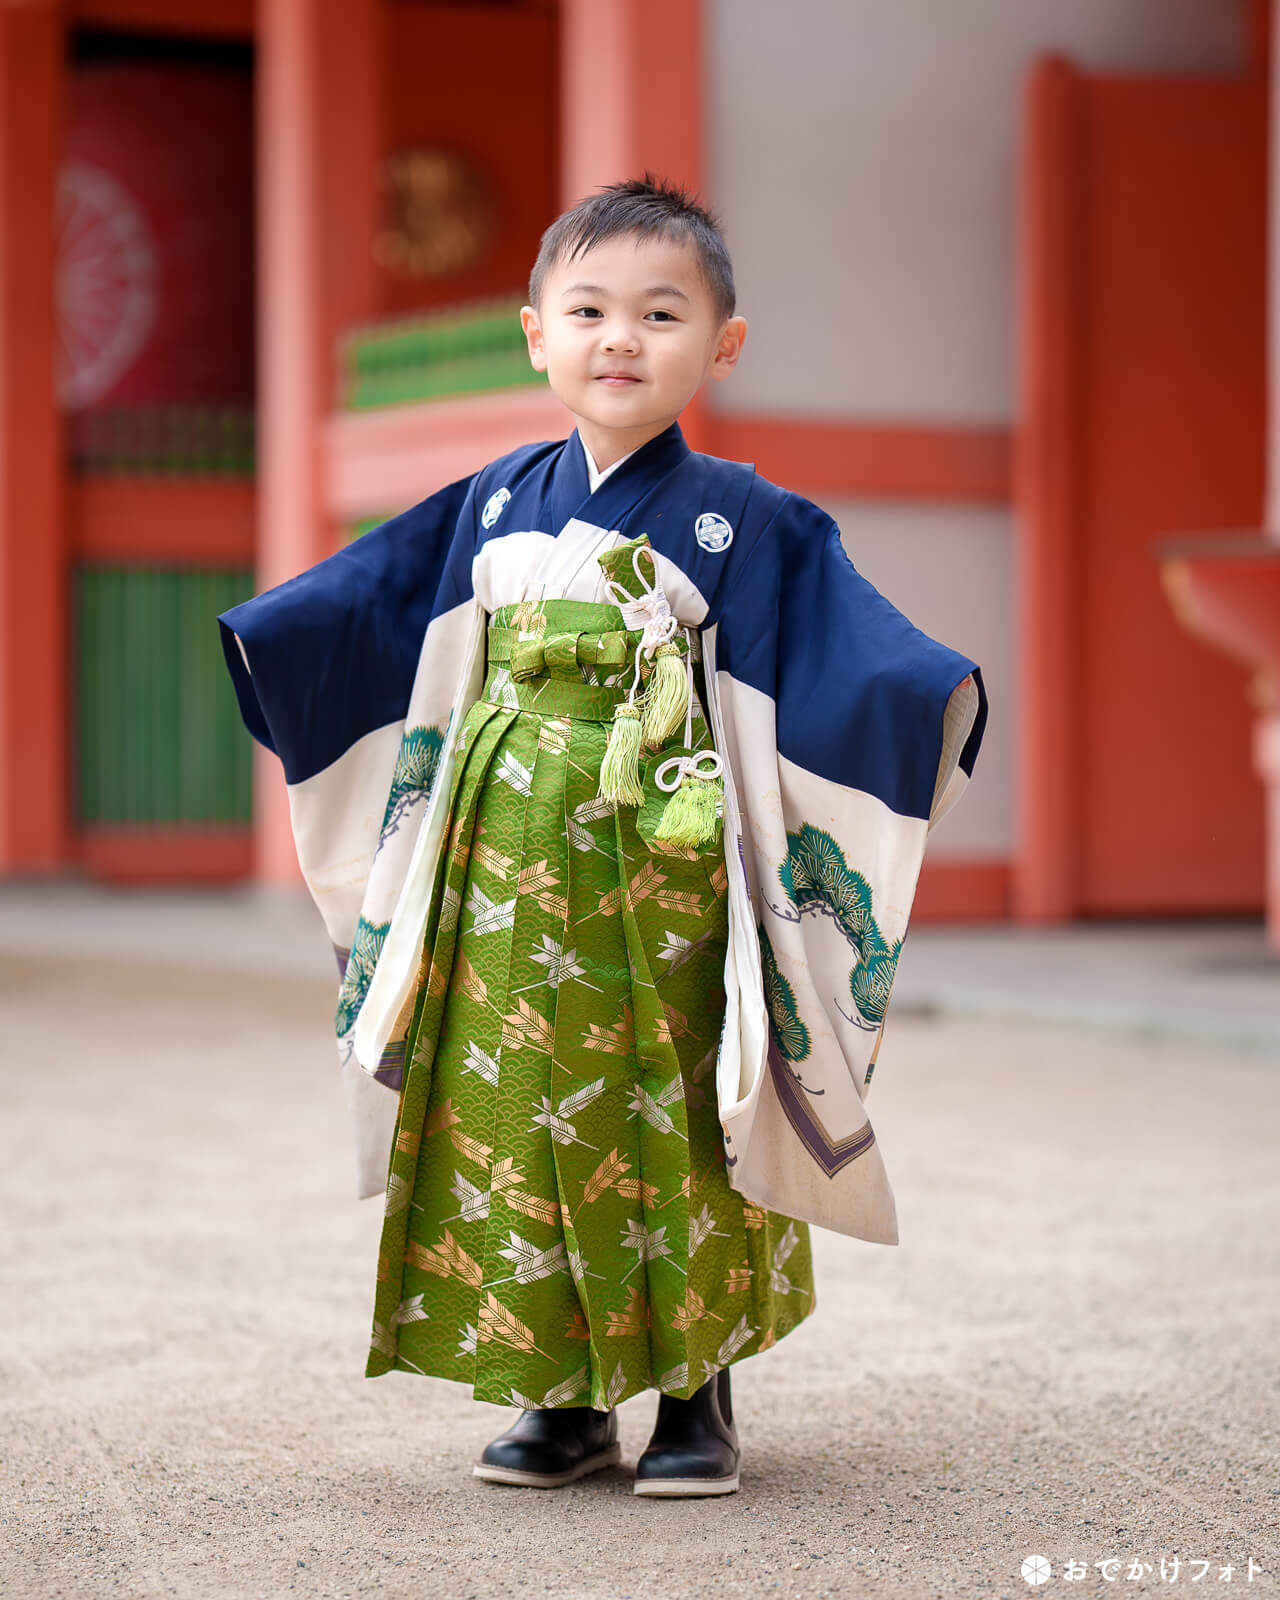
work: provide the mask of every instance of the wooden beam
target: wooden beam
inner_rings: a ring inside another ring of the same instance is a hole
[[[252,835],[248,826],[146,824],[87,824],[81,828],[77,844],[77,860],[94,880],[120,884],[188,883],[193,881],[222,882],[246,878],[251,871]]]
[[[253,482],[192,479],[154,479],[98,477],[72,480],[68,494],[74,558],[122,566],[209,567],[251,568],[254,560],[255,491]]]
[[[710,438],[699,447],[730,460],[753,461],[761,475],[810,493],[955,504],[1007,504],[1010,498],[1011,440],[1003,429],[733,415],[709,418]],[[326,502],[331,515],[342,522],[397,511],[524,442],[567,437],[574,419],[549,390],[520,389],[332,416],[326,426]]]
[[[533,440],[565,438],[573,430],[574,418],[548,389],[521,388],[459,399],[393,407],[375,411],[338,414],[327,422],[328,506],[335,519],[348,523],[367,516],[384,516],[403,510],[437,489],[486,465],[489,461]]]
[[[733,460],[753,461],[761,475],[811,494],[821,491],[851,497],[1007,505],[1011,491],[1011,442],[1008,430],[996,427],[931,426],[868,420],[732,415],[716,416],[714,453]]]
[[[41,2],[0,7],[0,870],[48,872],[64,862],[68,846],[68,760],[67,607],[60,418],[55,395],[52,353],[55,348],[55,190],[60,150],[64,21],[58,5]]]
[[[124,32],[147,33],[176,37],[188,36],[248,40],[252,37],[254,21],[254,0],[70,0],[69,16],[74,25]]]

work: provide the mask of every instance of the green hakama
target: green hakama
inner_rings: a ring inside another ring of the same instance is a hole
[[[687,1397],[716,1370],[768,1348],[814,1310],[809,1225],[747,1201],[728,1184],[714,1081],[723,1013],[728,883],[720,830],[705,847],[671,847],[653,836],[667,798],[653,782],[657,765],[675,751],[711,748],[695,632],[692,744],[681,733],[641,757],[645,805],[615,807],[596,792],[614,711],[631,686],[639,630],[627,630],[615,604],[550,599],[536,609],[505,607],[490,617],[487,682],[461,729],[446,830],[431,900],[389,1171],[368,1376],[398,1369],[468,1382],[477,1399],[525,1408],[588,1405],[604,1410],[650,1387]]]

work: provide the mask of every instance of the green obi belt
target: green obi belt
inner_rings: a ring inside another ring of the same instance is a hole
[[[496,610],[487,632],[489,672],[483,698],[542,712],[609,720],[616,705],[628,696],[635,670],[636,649],[643,632],[621,627],[621,613],[614,604],[549,599],[534,613],[531,629],[510,626],[513,605]],[[653,667],[649,657],[641,656],[640,693]],[[674,640],[683,656],[689,649],[682,633]]]

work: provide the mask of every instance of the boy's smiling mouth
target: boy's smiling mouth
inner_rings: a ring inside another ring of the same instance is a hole
[[[608,372],[597,376],[596,381],[619,385],[634,383],[641,381],[638,377],[632,374],[620,372]]]

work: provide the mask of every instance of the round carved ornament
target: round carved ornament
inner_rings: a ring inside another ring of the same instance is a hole
[[[482,258],[496,230],[497,208],[490,184],[474,164],[455,152],[438,147],[420,147],[395,151],[383,162],[380,178],[387,195],[387,224],[375,241],[375,257],[384,268],[418,278],[441,278],[467,271]]]

